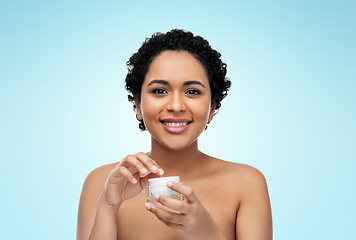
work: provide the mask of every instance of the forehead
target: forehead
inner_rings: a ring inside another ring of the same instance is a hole
[[[204,83],[204,85],[209,85],[208,79],[206,71],[204,67],[199,60],[198,60],[191,54],[185,51],[178,51],[168,50],[163,52],[153,59],[150,65],[144,81],[144,84],[154,79],[159,79],[176,82],[177,81],[197,80]]]

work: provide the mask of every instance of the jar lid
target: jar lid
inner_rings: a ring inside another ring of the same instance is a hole
[[[172,176],[170,177],[166,177],[152,178],[148,180],[150,185],[152,186],[153,185],[166,185],[166,184],[168,181],[179,182],[180,180],[179,176]]]

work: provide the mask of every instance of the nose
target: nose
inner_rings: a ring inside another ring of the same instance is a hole
[[[184,97],[179,93],[173,93],[169,96],[168,100],[167,105],[166,107],[167,111],[176,112],[182,112],[186,110],[186,106],[184,101]]]

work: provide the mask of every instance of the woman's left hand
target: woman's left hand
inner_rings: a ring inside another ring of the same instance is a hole
[[[175,182],[168,182],[167,186],[171,189],[185,196],[185,201],[180,201],[161,195],[156,195],[154,196],[157,201],[163,205],[177,212],[174,212],[160,208],[148,203],[145,204],[146,209],[155,214],[159,220],[169,227],[190,239],[203,239],[205,240],[212,239],[216,240],[221,239],[226,239],[216,223],[202,204],[192,188]]]

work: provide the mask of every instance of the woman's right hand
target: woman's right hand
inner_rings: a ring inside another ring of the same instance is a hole
[[[148,183],[148,179],[157,177],[162,176],[164,172],[162,168],[152,159],[148,157],[145,153],[141,152],[133,155],[129,155],[122,159],[117,165],[110,173],[105,184],[102,192],[98,200],[111,207],[116,207],[120,206],[122,202],[137,195],[146,187]]]

